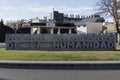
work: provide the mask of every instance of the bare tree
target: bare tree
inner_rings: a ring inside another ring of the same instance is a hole
[[[117,0],[99,0],[97,4],[99,12],[98,10],[99,15],[100,14],[104,14],[110,16],[112,16],[114,19],[116,27],[118,33],[120,34],[119,25],[118,21],[119,23],[119,17],[117,11],[120,5],[117,1],[116,3]]]

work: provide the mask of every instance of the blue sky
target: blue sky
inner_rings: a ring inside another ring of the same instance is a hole
[[[0,0],[0,18],[3,18],[5,20],[12,20],[23,19],[27,19],[36,17],[43,18],[45,16],[49,16],[53,8],[55,9],[53,10],[58,10],[59,12],[63,12],[67,14],[67,13],[70,14],[76,14],[85,15],[83,14],[87,15],[94,14],[96,11],[96,4],[97,0]]]

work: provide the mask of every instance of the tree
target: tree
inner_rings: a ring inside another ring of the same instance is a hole
[[[118,8],[120,5],[117,1],[116,3],[116,0],[99,0],[97,4],[99,12],[98,10],[99,15],[100,14],[104,14],[110,16],[112,16],[114,19],[116,27],[118,33],[120,34],[119,25],[119,17],[117,12]]]
[[[3,42],[5,37],[4,38],[4,33],[5,33],[3,20],[1,18],[0,27],[0,42]]]
[[[14,30],[8,26],[4,25],[4,23],[2,19],[1,18],[0,27],[0,42],[5,42],[5,36],[8,32],[8,34],[13,33],[14,33]]]

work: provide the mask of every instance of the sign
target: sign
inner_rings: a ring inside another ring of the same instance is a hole
[[[112,33],[108,34],[79,34],[81,35],[75,34],[7,34],[6,37],[6,49],[9,50],[115,50],[116,48],[116,35],[115,33]]]

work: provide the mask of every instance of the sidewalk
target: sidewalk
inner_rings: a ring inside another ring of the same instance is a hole
[[[13,61],[7,60],[9,61],[5,60],[1,60],[0,63],[0,68],[6,68],[21,69],[51,69],[66,70],[120,70],[120,61]]]
[[[0,43],[0,48],[5,48],[5,43]]]

